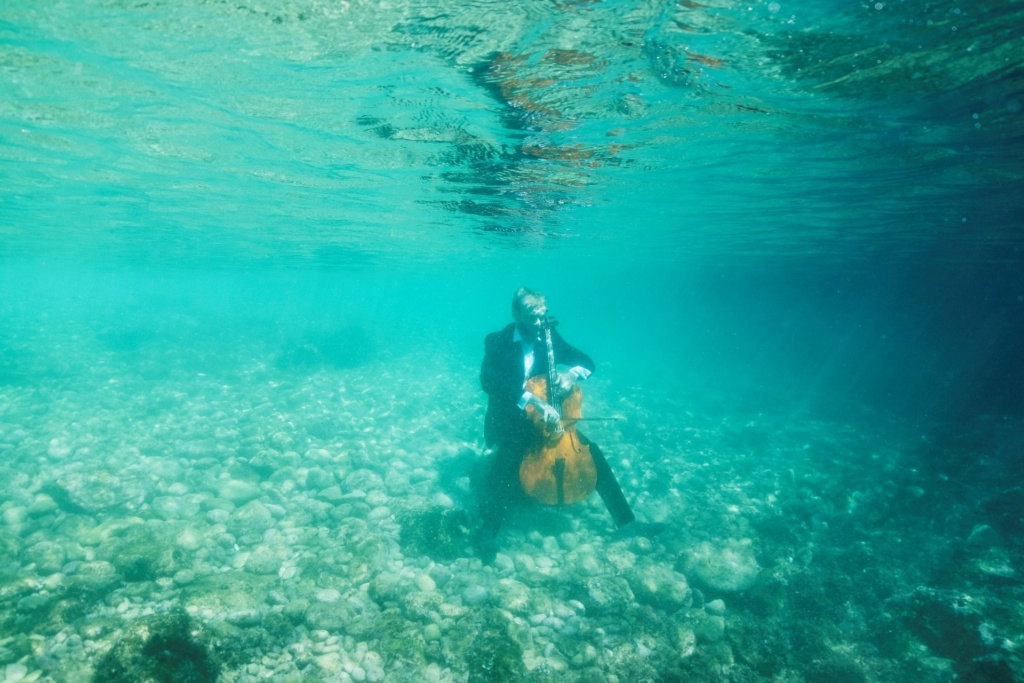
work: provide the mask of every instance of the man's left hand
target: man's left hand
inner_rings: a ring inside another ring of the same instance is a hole
[[[558,373],[559,385],[562,391],[569,392],[577,381],[585,379],[591,374],[589,370],[580,366],[576,366],[563,373]]]

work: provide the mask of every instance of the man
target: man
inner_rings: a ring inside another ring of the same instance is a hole
[[[493,557],[496,547],[496,536],[511,505],[522,497],[519,476],[520,463],[535,440],[536,427],[526,414],[526,406],[533,406],[554,427],[560,417],[555,409],[524,389],[526,379],[547,375],[548,361],[542,326],[548,312],[545,297],[538,292],[521,287],[515,294],[512,304],[513,322],[500,331],[488,335],[485,340],[485,353],[481,371],[481,386],[489,398],[485,422],[485,441],[494,451],[481,496],[482,527],[477,538],[478,551],[486,558]],[[596,488],[618,528],[634,522],[635,518],[608,464],[597,445],[578,433],[580,442],[589,446],[597,474]],[[567,387],[577,380],[585,380],[596,368],[589,356],[566,342],[556,330],[552,330],[552,344],[556,366],[568,366],[569,370],[559,375],[560,385]]]

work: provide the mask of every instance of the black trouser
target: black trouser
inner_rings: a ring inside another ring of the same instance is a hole
[[[508,446],[498,449],[494,455],[481,493],[480,510],[482,521],[482,535],[492,537],[497,534],[511,506],[525,498],[519,479],[519,471],[524,449],[517,446]],[[634,520],[634,515],[607,461],[596,444],[590,441],[582,434],[577,432],[581,444],[589,446],[597,473],[596,490],[610,513],[616,526],[620,527]]]

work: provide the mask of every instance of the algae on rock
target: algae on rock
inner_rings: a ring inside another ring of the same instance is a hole
[[[222,669],[219,659],[210,646],[209,639],[201,625],[192,621],[184,611],[177,611],[167,614],[141,618],[129,626],[124,634],[98,662],[93,677],[93,683],[215,683]]]

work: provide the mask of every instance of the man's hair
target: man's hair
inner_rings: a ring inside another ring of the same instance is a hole
[[[544,295],[537,291],[524,287],[520,287],[516,292],[512,301],[512,311],[514,316],[527,309],[546,305],[546,299]]]

